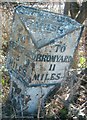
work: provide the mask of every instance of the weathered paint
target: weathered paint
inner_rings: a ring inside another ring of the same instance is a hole
[[[28,106],[26,110],[24,110],[30,112],[28,113],[33,113],[37,111],[40,98],[43,102],[44,100],[50,91],[52,91],[55,87],[55,85],[60,85],[65,78],[64,79],[65,70],[69,68],[70,64],[72,61],[74,52],[78,43],[82,30],[82,26],[74,20],[66,16],[61,15],[29,7],[20,6],[15,9],[15,13],[13,25],[12,30],[12,34],[10,38],[9,47],[9,52],[7,58],[7,62],[6,64],[11,76],[12,81],[17,84],[17,90],[13,91],[19,95],[13,97],[16,98],[22,94],[24,96],[23,98],[19,97],[21,102],[21,99],[23,99],[19,106],[21,106],[20,108],[21,112],[23,108],[24,107]],[[18,90],[18,94],[16,91]]]

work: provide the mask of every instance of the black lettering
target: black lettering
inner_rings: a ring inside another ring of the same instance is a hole
[[[60,55],[45,55],[37,54],[37,56],[34,56],[34,60],[36,61],[47,62],[68,62],[72,61],[72,57],[67,55],[66,56]],[[53,69],[53,66],[51,65],[49,69],[49,70],[53,71],[55,69],[55,65]],[[66,48],[64,47],[62,47],[61,52],[64,52]]]
[[[61,62],[63,62],[63,56],[61,56],[60,61]]]
[[[56,74],[54,73],[52,73],[51,76],[50,80],[51,78],[51,80],[55,80],[55,78]]]
[[[46,62],[47,56],[45,55],[42,56],[42,61]]]
[[[56,46],[56,51],[54,52],[59,52],[57,51],[63,52],[67,49],[66,48],[65,44],[63,45],[59,44],[54,46]]]
[[[61,56],[57,56],[57,62],[63,62],[63,56],[59,55]]]
[[[61,54],[59,57],[57,54],[57,61],[55,62],[60,62]]]
[[[54,80],[59,80],[60,78],[61,73],[55,74],[57,73],[52,73],[51,76],[51,78],[49,79]]]
[[[51,55],[48,55],[47,60],[47,62],[50,62],[51,60]]]
[[[44,74],[41,75],[41,80],[43,80],[44,76]]]
[[[65,45],[61,46],[61,47],[60,51],[63,52],[66,50],[66,46]]]
[[[69,59],[68,58],[70,57],[66,56],[65,57],[63,62],[69,62]]]
[[[72,61],[72,57],[70,56],[65,56],[63,62],[71,62]]]
[[[73,59],[72,56],[69,56],[68,62],[72,62]]]
[[[46,74],[45,79],[45,80],[49,80],[48,75],[49,74]]]
[[[36,61],[42,61],[43,59],[42,55],[40,54],[38,54],[36,58]]]
[[[55,65],[51,64],[49,70],[50,71],[54,71],[55,70],[55,66],[57,65],[53,64]]]
[[[60,79],[61,73],[58,73],[57,76],[56,80],[59,80]]]
[[[54,52],[58,52],[61,47],[61,45],[59,44],[54,46],[56,46],[56,51]]]
[[[35,75],[37,74],[34,75],[34,80],[39,80],[40,76],[40,74]]]
[[[57,55],[50,57],[52,58],[52,62],[55,62],[56,56]]]

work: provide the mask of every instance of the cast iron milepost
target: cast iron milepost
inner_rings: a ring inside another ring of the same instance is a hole
[[[66,69],[68,70],[73,59],[73,55],[80,39],[82,31],[83,26],[74,20],[68,17],[63,15],[50,12],[34,8],[22,6],[18,6],[15,10],[14,19],[12,27],[12,33],[10,37],[9,46],[9,51],[7,57],[6,65],[9,71],[11,77],[12,87],[11,95],[12,93],[12,99],[11,97],[12,102],[15,101],[15,107],[18,111],[18,115],[22,115],[27,112],[31,114],[37,112],[40,99],[41,97],[42,107],[44,107],[43,103],[48,94],[54,89],[56,85],[59,87],[64,79],[64,74]]]

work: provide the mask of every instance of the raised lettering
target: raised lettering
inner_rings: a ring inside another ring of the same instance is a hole
[[[65,52],[66,48],[66,45],[64,43],[63,45],[59,44],[54,46],[56,46],[56,51],[55,52],[61,51],[59,52]]]
[[[44,74],[41,75],[41,80],[43,80],[44,76]]]
[[[57,79],[56,80],[60,79],[61,73],[58,73],[57,75]]]
[[[57,61],[55,62],[60,62],[61,56],[62,55],[58,56],[57,57]]]
[[[52,56],[52,62],[55,62],[57,56],[55,55],[56,56]]]
[[[54,73],[52,73],[51,76],[50,80],[51,78],[51,80],[55,80],[55,78],[56,74]]]
[[[34,80],[39,80],[40,76],[40,74],[35,75],[37,74],[34,75]]]
[[[62,46],[61,47],[60,51],[63,52],[65,52],[66,48],[66,46],[64,45]]]
[[[61,47],[61,45],[59,44],[54,46],[56,46],[56,51],[54,52],[58,52]]]
[[[49,70],[50,71],[54,71],[55,70],[55,66],[57,65],[53,64],[55,65],[51,64]]]
[[[49,80],[48,75],[49,74],[46,74],[45,79],[45,80]]]

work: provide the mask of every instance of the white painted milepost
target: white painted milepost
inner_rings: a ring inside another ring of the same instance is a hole
[[[39,9],[37,9],[29,7],[22,6],[18,6],[15,10],[14,21],[13,20],[12,33],[10,39],[9,46],[9,50],[7,58],[6,65],[8,69],[11,76],[12,85],[12,89],[11,93],[13,102],[15,99],[15,106],[17,110],[18,108],[18,115],[24,115],[23,111],[31,114],[37,112],[39,101],[42,96],[42,104],[43,106],[43,102],[49,93],[54,89],[57,84],[59,88],[62,82],[65,78],[64,74],[66,69],[68,70],[72,62],[74,53],[80,39],[82,31],[82,25],[78,23],[74,20],[68,17],[63,15],[50,12]],[[27,103],[26,101],[27,98]],[[19,103],[17,102],[20,101]]]

